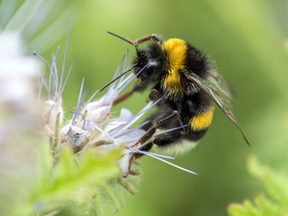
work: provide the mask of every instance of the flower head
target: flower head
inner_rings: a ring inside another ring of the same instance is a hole
[[[47,94],[47,99],[44,103],[42,111],[44,130],[47,137],[54,139],[54,146],[57,146],[58,139],[54,136],[57,133],[58,127],[63,124],[64,112],[62,106],[62,99],[61,97],[74,63],[74,58],[69,70],[63,83],[64,76],[65,62],[67,53],[69,33],[69,22],[68,27],[66,44],[63,63],[61,73],[59,78],[58,73],[57,66],[57,59],[58,55],[59,47],[57,49],[55,55],[52,52],[52,63],[50,64],[41,56],[34,51],[34,57],[36,61],[36,55],[40,58],[45,62],[49,69],[49,80],[47,84],[44,78],[44,73],[41,73],[38,65],[38,70],[39,100],[41,99],[41,95],[42,87],[44,86],[46,90]]]
[[[84,79],[83,78],[76,108],[72,117],[65,126],[61,129],[61,145],[70,144],[74,149],[75,153],[81,151],[84,147],[91,148],[95,148],[99,152],[103,152],[123,146],[125,148],[123,151],[123,156],[118,162],[124,176],[127,176],[131,165],[132,151],[128,148],[130,147],[145,134],[145,130],[139,129],[143,124],[138,127],[131,129],[132,124],[145,114],[146,111],[156,104],[151,102],[146,105],[139,113],[133,116],[131,112],[125,108],[121,109],[120,116],[116,118],[111,117],[110,112],[113,102],[124,87],[135,78],[135,75],[131,74],[126,77],[124,76],[116,83],[110,86],[105,94],[98,100],[91,102],[98,91],[95,92],[81,108],[81,105],[87,92],[86,89],[82,95],[84,83]],[[123,62],[125,55],[121,61],[118,68],[115,73],[114,77],[118,76],[119,69]],[[126,63],[122,71],[127,70]],[[137,149],[141,147],[140,145],[133,147]]]

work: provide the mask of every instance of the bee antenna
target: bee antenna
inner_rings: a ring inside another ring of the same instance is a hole
[[[138,45],[134,43],[130,40],[121,36],[118,35],[109,31],[106,32],[121,39],[125,41],[134,46],[135,46],[137,53],[138,51]]]
[[[107,87],[116,81],[124,75],[130,71],[136,66],[138,65],[136,64],[134,65],[127,70],[122,73],[115,78],[103,87],[102,88],[100,91],[101,92]]]

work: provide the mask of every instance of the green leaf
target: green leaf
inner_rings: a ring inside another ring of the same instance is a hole
[[[267,167],[262,166],[255,156],[253,156],[249,158],[248,164],[248,168],[251,174],[253,175],[262,181],[265,187],[265,188],[269,194],[275,201],[279,202],[280,205],[288,211],[288,178],[285,172],[281,173],[278,173],[273,171]]]
[[[278,173],[273,171],[267,167],[262,166],[255,156],[251,156],[248,161],[248,168],[250,173],[254,176],[262,181],[268,193],[274,201],[271,200],[265,197],[264,193],[259,195],[254,199],[255,206],[249,201],[245,201],[243,205],[237,204],[233,204],[229,205],[228,210],[229,215],[234,216],[278,216],[288,215],[288,205],[287,207],[288,199],[288,179],[286,173]]]
[[[238,204],[232,204],[228,207],[228,211],[230,215],[237,216],[257,216],[259,215],[257,211],[253,206],[250,201],[246,200],[244,203],[244,205],[242,206]]]
[[[260,211],[261,215],[265,216],[266,215],[268,216],[275,215],[279,214],[280,210],[279,207],[274,204],[263,195],[265,194],[259,194],[255,199],[255,203],[257,207]]]
[[[105,181],[118,175],[119,169],[116,162],[120,157],[122,149],[111,150],[111,151],[103,155],[97,155],[92,151],[87,151],[82,154],[82,159],[76,162],[72,150],[68,148],[61,149],[61,152],[59,158],[59,163],[56,165],[54,173],[50,179],[45,175],[47,177],[37,179],[35,190],[30,195],[25,204],[26,212],[22,215],[26,215],[34,211],[39,212],[49,212],[60,207],[64,207],[68,200],[72,200],[83,203],[94,199],[97,193],[97,187],[103,185]],[[42,161],[44,167],[47,166],[46,161]]]

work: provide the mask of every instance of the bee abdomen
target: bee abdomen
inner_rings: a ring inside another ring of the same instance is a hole
[[[200,131],[204,130],[210,126],[212,119],[214,107],[210,107],[206,112],[194,115],[190,120],[189,124],[190,124],[192,132],[193,131]]]

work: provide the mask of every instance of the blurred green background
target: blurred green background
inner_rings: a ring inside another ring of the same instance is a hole
[[[245,199],[254,197],[262,188],[261,183],[249,175],[246,168],[246,158],[253,153],[258,156],[262,162],[278,169],[287,169],[288,138],[287,133],[288,94],[287,90],[288,72],[287,44],[285,42],[288,32],[288,0],[222,0],[170,1],[158,0],[134,1],[130,0],[116,1],[104,1],[89,0],[85,1],[74,1],[82,15],[78,22],[71,23],[66,70],[74,57],[76,58],[74,66],[63,94],[64,106],[65,110],[74,110],[82,78],[85,78],[85,87],[89,88],[88,97],[110,80],[127,48],[130,50],[130,59],[136,53],[132,46],[106,33],[107,30],[134,40],[146,35],[155,33],[167,38],[178,37],[191,43],[215,60],[216,69],[229,80],[237,95],[237,102],[233,104],[236,117],[251,144],[249,149],[239,131],[217,107],[210,130],[196,148],[182,156],[178,155],[174,163],[196,172],[199,176],[188,174],[151,158],[145,157],[141,158],[142,170],[141,184],[138,191],[116,215],[158,216],[191,215],[203,216],[210,215],[227,215],[227,206],[232,202],[241,202]],[[148,91],[141,95],[135,95],[115,108],[115,116],[121,107],[129,108],[135,115],[145,105]],[[41,53],[47,60],[51,61],[51,53],[56,51],[57,46],[61,46],[59,55],[63,57],[66,34],[61,39],[53,44],[45,53]],[[58,28],[66,29],[67,23]],[[38,47],[32,47],[36,52]]]

